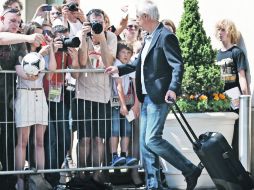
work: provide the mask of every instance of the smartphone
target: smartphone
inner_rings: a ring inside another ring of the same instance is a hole
[[[52,10],[52,6],[50,5],[46,5],[42,7],[42,11],[51,11]]]

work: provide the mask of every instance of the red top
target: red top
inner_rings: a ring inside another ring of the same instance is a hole
[[[49,84],[53,84],[53,85],[57,84],[61,84],[63,86],[65,79],[65,73],[54,73],[51,77],[51,78],[49,81],[46,76],[44,79],[44,89],[46,97],[48,97],[49,88]],[[57,70],[66,69],[68,65],[69,66],[72,65],[72,61],[71,58],[67,53],[63,52],[56,52],[55,55],[57,67],[56,68]],[[64,61],[62,61],[63,55],[64,53]]]

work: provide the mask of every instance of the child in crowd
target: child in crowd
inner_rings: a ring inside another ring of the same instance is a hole
[[[131,79],[135,80],[135,72],[132,73],[119,78],[114,78],[113,89],[113,97],[118,96],[118,101],[113,101],[112,106],[112,135],[110,139],[110,147],[113,158],[112,162],[112,166],[120,166],[125,164],[129,166],[137,164],[138,160],[135,158],[131,157],[128,153],[130,139],[132,135],[132,122],[128,121],[126,117],[132,113],[129,112],[134,112],[133,116],[137,117],[139,113],[135,110],[139,110],[139,105],[136,95],[135,97],[134,83]],[[116,66],[123,64],[130,64],[130,61],[133,54],[133,47],[129,44],[120,40],[117,47],[117,58],[114,64]],[[119,156],[117,153],[117,149],[119,141],[119,135],[121,138],[121,153]]]

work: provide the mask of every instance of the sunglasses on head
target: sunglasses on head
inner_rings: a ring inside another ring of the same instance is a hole
[[[3,16],[8,13],[16,13],[19,17],[21,14],[19,9],[10,8],[12,9],[6,9],[3,14],[2,16]]]
[[[136,31],[138,28],[138,26],[136,25],[129,25],[128,24],[127,29],[132,29],[133,27]]]

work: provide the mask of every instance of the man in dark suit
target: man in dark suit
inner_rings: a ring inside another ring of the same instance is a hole
[[[136,90],[139,101],[142,102],[140,132],[140,143],[144,167],[146,172],[146,183],[147,189],[163,189],[162,186],[159,173],[159,156],[181,171],[185,177],[187,184],[187,190],[193,190],[197,184],[197,180],[201,173],[201,169],[194,165],[186,158],[173,146],[168,142],[162,138],[162,135],[166,118],[170,108],[168,99],[176,99],[176,97],[180,92],[181,84],[183,73],[183,64],[178,41],[175,35],[167,29],[163,27],[163,24],[159,22],[159,14],[157,6],[151,0],[145,0],[138,4],[136,12],[137,22],[149,35],[145,37],[145,42],[142,50],[137,59],[135,60],[133,65],[126,64],[118,67],[108,67],[105,72],[110,73],[119,73],[120,76],[136,70]]]

